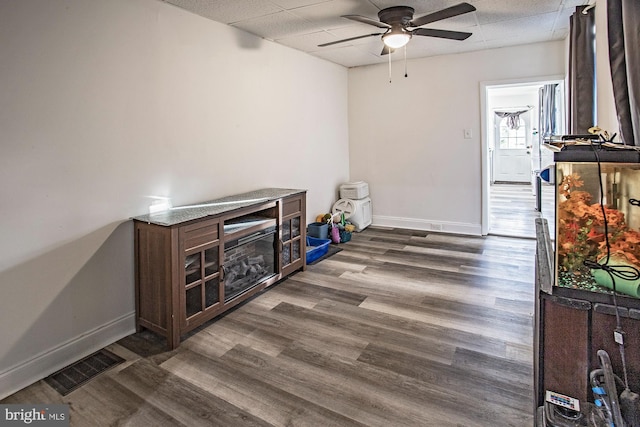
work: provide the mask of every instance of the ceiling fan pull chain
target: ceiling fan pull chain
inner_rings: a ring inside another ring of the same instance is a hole
[[[389,61],[389,83],[393,82],[392,81],[391,63],[391,51],[388,55]]]
[[[405,44],[404,49],[404,54],[405,72],[405,78],[408,77],[407,68],[407,47]]]

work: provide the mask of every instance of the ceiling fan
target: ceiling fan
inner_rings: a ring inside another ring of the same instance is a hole
[[[392,53],[395,49],[405,46],[413,35],[442,38],[456,40],[466,40],[472,33],[428,28],[418,28],[424,25],[456,16],[475,11],[475,7],[468,3],[461,3],[414,19],[413,15],[415,11],[411,6],[398,6],[386,8],[379,11],[378,15],[379,21],[360,15],[345,15],[341,17],[382,28],[387,31],[368,34],[317,45],[323,47],[372,36],[381,36],[384,46],[381,55]]]

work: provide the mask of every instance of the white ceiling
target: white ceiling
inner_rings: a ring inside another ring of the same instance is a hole
[[[370,37],[320,48],[316,45],[347,38],[380,32],[380,28],[340,17],[348,14],[365,16],[377,20],[378,10],[393,6],[409,6],[415,9],[414,18],[460,3],[463,0],[161,0],[212,20],[230,25],[268,40],[293,48],[347,67],[352,67],[387,62],[389,57],[380,55],[383,45],[379,37]],[[465,41],[456,41],[429,37],[415,36],[409,43],[406,51],[408,58],[415,58],[563,39],[568,35],[569,18],[577,6],[589,4],[590,0],[466,0],[476,7],[477,11],[429,24],[423,27],[470,32],[474,34]],[[392,60],[404,58],[403,48],[392,54]]]

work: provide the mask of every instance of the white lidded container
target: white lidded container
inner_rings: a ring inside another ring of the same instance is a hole
[[[338,214],[344,213],[345,218],[356,227],[356,231],[360,232],[372,223],[372,210],[371,199],[368,197],[360,199],[350,199],[342,198],[337,201],[333,206],[332,212],[334,216]]]
[[[369,196],[369,187],[367,183],[363,181],[357,181],[345,183],[340,186],[340,199],[363,199]]]

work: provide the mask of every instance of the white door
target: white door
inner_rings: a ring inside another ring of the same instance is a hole
[[[515,128],[510,128],[508,124],[508,118],[502,118],[495,114],[495,136],[496,136],[494,157],[495,156],[493,176],[494,181],[499,182],[512,182],[529,183],[531,179],[531,151],[529,125],[529,111],[520,115]]]

